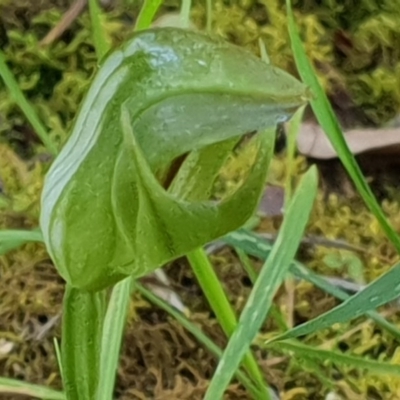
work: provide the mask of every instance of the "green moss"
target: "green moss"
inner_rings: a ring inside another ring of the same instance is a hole
[[[399,26],[400,10],[392,0],[347,2],[329,0],[317,2],[304,0],[295,2],[297,19],[308,54],[318,67],[323,84],[332,96],[342,87],[347,88],[353,101],[364,111],[371,123],[378,124],[386,121],[395,115],[400,107],[400,56],[400,30]],[[30,2],[23,0],[13,2],[2,0],[0,4],[1,16],[5,30],[0,36],[8,62],[29,99],[33,102],[55,141],[63,143],[96,67],[96,61],[90,33],[90,23],[87,13],[78,18],[59,40],[47,47],[40,46],[40,41],[61,18],[67,2],[55,1],[41,2],[43,9],[32,9]],[[272,63],[296,74],[289,45],[284,4],[283,0],[233,0],[229,2],[219,0],[214,3],[214,31],[232,42],[245,46],[257,53],[259,36],[264,40]],[[0,82],[0,135],[18,146],[18,127],[27,123]],[[120,7],[110,13],[106,29],[113,38],[115,46],[132,32],[134,17],[139,1],[125,1]],[[196,1],[192,14],[194,21],[202,28],[205,23],[204,1]],[[178,1],[169,1],[162,12],[178,9]]]

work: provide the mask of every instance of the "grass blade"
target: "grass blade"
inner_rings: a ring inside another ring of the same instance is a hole
[[[346,322],[363,315],[368,311],[372,310],[397,298],[400,296],[400,264],[396,264],[394,267],[370,284],[367,287],[351,297],[338,306],[331,310],[310,321],[298,326],[271,340],[271,341],[278,341],[301,336],[312,333],[329,327],[336,323]]]
[[[235,313],[227,298],[225,293],[205,252],[201,249],[197,249],[187,255],[190,265],[200,285],[202,290],[205,295],[221,326],[227,337],[231,336],[237,326],[237,322]],[[243,364],[249,374],[257,384],[260,390],[264,390],[264,398],[268,399],[268,392],[267,385],[263,377],[255,359],[249,351],[244,357]]]
[[[61,353],[59,343],[56,337],[53,338],[53,343],[56,355],[57,362],[59,369],[61,377],[63,384],[63,386],[65,381],[64,378],[63,370],[62,366]]]
[[[241,361],[243,356],[256,336],[270,308],[276,291],[283,280],[300,242],[312,208],[317,189],[317,174],[314,166],[303,177],[289,206],[277,239],[270,254],[261,271],[240,318],[238,326],[231,337],[205,396],[205,400],[214,400],[221,399],[225,390]]]
[[[191,4],[191,0],[182,0],[181,4],[180,15],[180,23],[182,28],[187,29],[189,28],[190,22],[190,16]]]
[[[113,394],[118,363],[121,345],[131,293],[132,278],[126,278],[114,286],[108,305],[103,327],[101,352],[100,359],[100,365],[99,380],[96,400],[107,400],[111,399]]]
[[[97,60],[99,64],[100,64],[106,54],[109,50],[111,46],[104,29],[102,21],[103,16],[102,11],[99,5],[98,0],[89,0],[89,10],[91,19],[93,40],[96,52]]]
[[[292,265],[291,272],[299,278],[303,279],[313,284],[317,287],[329,294],[343,301],[351,298],[351,296],[344,291],[338,288],[316,274],[311,271],[301,264],[296,262]],[[396,338],[400,341],[400,330],[393,324],[388,321],[377,312],[373,311],[368,311],[364,314],[372,319],[379,326],[392,334]]]
[[[267,259],[272,249],[272,245],[260,237],[255,233],[241,229],[226,236],[223,240],[227,243],[244,251],[245,253],[263,260]],[[336,287],[295,260],[290,267],[290,273],[313,284],[328,293],[343,301],[352,297],[344,291]],[[400,339],[400,330],[394,325],[389,322],[378,313],[374,311],[367,311],[365,314],[380,326],[396,337]]]
[[[149,28],[154,18],[154,17],[162,3],[162,0],[145,0],[140,12],[136,21],[135,27],[135,31],[143,30]]]
[[[366,181],[353,155],[347,145],[337,119],[323,89],[320,84],[311,64],[308,59],[296,28],[290,0],[286,0],[288,16],[289,33],[296,64],[300,75],[303,80],[312,90],[315,96],[310,102],[315,115],[319,123],[327,135],[336,151],[340,159],[353,181],[358,191],[368,207],[378,220],[382,228],[395,247],[398,253],[400,253],[400,238],[388,221]]]
[[[400,376],[400,365],[396,365],[381,361],[370,360],[363,357],[360,357],[339,353],[340,352],[319,349],[314,347],[301,344],[297,342],[296,343],[284,341],[277,344],[272,344],[267,346],[268,348],[272,348],[277,351],[286,353],[292,356],[294,355],[300,359],[311,359],[325,364],[328,361],[338,365],[346,365],[360,369],[365,369],[376,374],[387,375]]]
[[[11,71],[7,66],[3,52],[0,49],[0,77],[2,78],[5,85],[18,106],[22,111],[47,149],[51,154],[56,155],[58,151],[56,146],[52,141],[46,129],[42,123],[36,112],[19,87],[18,83],[14,77]]]
[[[206,0],[206,32],[210,34],[211,34],[212,30],[213,14],[212,0]]]
[[[46,387],[33,384],[29,384],[18,380],[6,378],[0,378],[0,393],[5,394],[13,394],[20,395],[29,396],[29,398],[36,398],[44,400],[65,400],[65,396],[64,393],[53,390]]]
[[[42,242],[43,240],[42,235],[39,229],[35,230],[30,230],[32,231],[24,230],[4,230],[0,231],[0,255],[3,255],[9,251],[29,242]]]

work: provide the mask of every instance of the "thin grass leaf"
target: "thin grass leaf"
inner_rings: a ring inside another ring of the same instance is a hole
[[[260,58],[267,64],[271,64],[269,56],[267,50],[265,46],[265,44],[261,37],[258,39],[260,54]]]
[[[96,52],[97,60],[99,65],[111,47],[110,41],[109,40],[104,29],[102,20],[103,18],[103,14],[98,2],[98,0],[89,0],[89,9],[92,26],[92,34]]]
[[[185,29],[189,28],[190,24],[190,16],[191,4],[191,0],[182,0],[180,12],[180,27],[184,28]]]
[[[317,287],[329,294],[343,301],[351,298],[351,296],[344,291],[340,289],[335,286],[311,271],[300,263],[294,262],[291,268],[291,272],[297,277],[305,280],[313,284]],[[364,314],[372,319],[379,326],[392,334],[396,338],[400,341],[400,330],[393,324],[388,321],[377,312],[373,311],[368,311]]]
[[[9,251],[19,247],[24,244],[30,242],[42,242],[43,238],[41,233],[39,229],[35,230],[30,230],[32,231],[24,230],[4,230],[0,231],[0,256],[5,254]]]
[[[324,383],[328,387],[333,386],[331,382],[321,373],[321,368],[319,363],[317,359],[301,357],[298,357],[294,359],[295,364],[300,364],[300,366],[305,364],[306,368],[312,370],[314,374],[318,377],[319,381]],[[277,324],[281,330],[286,331],[289,329],[282,315],[274,304],[273,304],[270,311],[270,316]],[[241,261],[247,263],[246,271],[253,276],[257,274],[253,267],[249,258],[245,252],[237,247],[235,247],[235,252],[237,252]],[[278,344],[275,350],[280,351]],[[275,349],[274,345],[270,345]],[[293,263],[291,267],[293,269]],[[254,285],[253,278],[252,280]]]
[[[64,378],[63,369],[62,364],[60,347],[58,342],[57,338],[54,337],[53,339],[53,343],[55,351],[57,361],[57,365],[58,365],[61,377],[63,384],[63,386],[65,381]]]
[[[26,383],[18,380],[5,378],[0,378],[0,393],[5,394],[11,394],[29,396],[29,398],[36,398],[44,400],[65,400],[65,394],[42,386]]]
[[[203,249],[199,248],[191,252],[187,255],[190,265],[198,281],[205,296],[216,316],[218,321],[228,338],[232,335],[237,326],[237,322],[235,313],[214,270]],[[258,366],[256,360],[249,351],[244,356],[243,365],[251,378],[256,382],[260,390],[264,390],[264,398],[268,400],[268,387]]]
[[[154,17],[162,3],[162,0],[145,0],[140,12],[136,21],[135,27],[135,31],[143,30],[149,28],[154,18]]]
[[[398,253],[400,253],[400,238],[388,221],[366,181],[358,165],[345,140],[337,119],[323,89],[320,84],[311,64],[307,57],[302,43],[296,28],[290,0],[286,0],[288,16],[288,23],[291,42],[296,64],[300,75],[303,80],[312,90],[315,96],[310,103],[319,123],[327,135],[360,194],[370,210],[378,220],[382,228],[395,247]]]
[[[206,29],[207,33],[211,33],[212,31],[213,12],[212,5],[212,0],[206,0]]]
[[[228,235],[222,239],[223,241],[246,252],[247,254],[264,260],[268,258],[272,248],[272,245],[255,233],[242,229]],[[351,296],[342,290],[336,287],[319,276],[297,261],[294,261],[290,267],[290,273],[299,278],[307,281],[311,283],[330,294],[341,300],[348,300]],[[394,325],[389,322],[378,313],[374,311],[367,311],[365,314],[380,326],[385,329],[396,337],[400,339],[400,330]]]
[[[36,112],[19,87],[18,83],[14,77],[11,71],[7,66],[3,52],[0,49],[0,75],[14,100],[25,116],[47,149],[51,154],[56,155],[58,151],[56,146],[52,141],[46,129]]]
[[[344,354],[334,351],[324,350],[298,343],[284,341],[277,344],[273,344],[266,346],[269,348],[275,349],[276,351],[283,352],[290,355],[292,357],[309,359],[318,361],[322,363],[333,363],[337,365],[347,365],[355,368],[367,370],[375,374],[400,376],[400,365],[389,364],[388,362],[371,360],[364,357],[360,357]]]
[[[242,265],[253,285],[255,284],[258,275],[249,257],[245,251],[238,247],[234,247],[236,253]],[[275,304],[272,304],[269,314],[276,323],[280,329],[284,331],[289,330],[285,319]]]
[[[225,390],[229,383],[243,356],[256,336],[271,306],[276,291],[283,280],[300,242],[312,208],[317,189],[317,175],[315,167],[311,167],[301,180],[296,192],[289,206],[277,239],[269,257],[262,268],[258,278],[242,313],[237,327],[230,339],[208,389],[204,400],[214,400],[221,399]]]
[[[193,323],[181,313],[137,282],[134,282],[134,288],[155,305],[163,309],[174,318],[201,343],[213,354],[218,358],[222,358],[223,351],[206,335]],[[238,379],[249,391],[256,399],[261,398],[261,393],[253,383],[242,370],[238,369],[236,375]]]
[[[113,394],[118,363],[121,345],[131,293],[132,279],[127,277],[126,279],[116,284],[113,289],[111,295],[108,305],[103,327],[99,374],[99,380],[97,390],[97,400],[107,400],[111,399]]]
[[[364,314],[399,297],[400,295],[400,264],[397,264],[386,273],[371,283],[364,289],[351,297],[338,306],[331,310],[310,321],[300,325],[271,340],[271,341],[279,341],[309,334],[331,327],[333,324],[347,322]]]
[[[250,280],[253,285],[255,284],[257,277],[257,273],[253,267],[253,266],[246,252],[242,250],[242,249],[238,247],[234,247],[236,253],[240,261]]]

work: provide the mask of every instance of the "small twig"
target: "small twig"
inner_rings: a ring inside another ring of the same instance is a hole
[[[65,13],[62,18],[56,26],[41,40],[40,45],[43,46],[47,46],[54,42],[58,38],[63,34],[78,17],[82,13],[85,8],[87,4],[87,0],[76,0],[71,6]]]

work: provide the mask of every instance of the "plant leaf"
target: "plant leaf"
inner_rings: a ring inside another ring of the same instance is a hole
[[[0,76],[3,80],[4,84],[8,89],[11,95],[37,134],[51,154],[56,155],[58,151],[56,146],[53,142],[48,133],[46,128],[41,121],[31,103],[27,99],[21,89],[13,74],[7,65],[4,55],[0,48]]]
[[[235,145],[239,139],[234,138],[208,146],[200,150],[196,150],[190,153],[182,166],[179,170],[169,189],[169,191],[178,197],[188,201],[193,200],[207,200],[210,196],[211,189],[215,179],[223,164]]]
[[[99,4],[97,0],[89,0],[89,10],[91,19],[92,27],[92,35],[95,47],[96,52],[97,60],[100,65],[104,57],[110,49],[110,41],[106,34],[105,30],[103,26],[103,14]]]
[[[125,172],[124,178],[131,172],[135,175],[134,180],[138,182],[138,195],[141,211],[136,218],[136,223],[133,227],[132,239],[131,243],[136,246],[135,252],[136,256],[135,263],[139,266],[146,269],[151,265],[160,265],[170,259],[183,255],[196,248],[201,244],[207,242],[209,237],[218,237],[231,230],[238,224],[243,224],[251,215],[261,193],[259,182],[265,181],[272,148],[271,141],[274,137],[269,130],[260,135],[260,146],[257,159],[252,172],[241,188],[230,198],[218,205],[199,202],[191,203],[180,200],[167,192],[160,186],[151,172],[130,128],[129,117],[126,111],[123,125],[126,130],[124,151],[126,162],[117,163],[117,168]],[[130,169],[128,164],[129,160],[134,160],[135,165]],[[257,193],[257,197],[249,197],[248,193]],[[154,251],[154,243],[157,243],[157,251]],[[115,188],[116,194],[121,191]]]
[[[123,336],[128,308],[131,294],[132,278],[127,278],[119,282],[113,287],[103,325],[99,375],[96,400],[107,400],[112,399],[113,395],[121,344]]]
[[[14,379],[4,378],[0,377],[0,393],[7,394],[12,394],[29,396],[31,398],[36,398],[44,400],[65,400],[65,396],[64,393],[53,390],[46,387],[28,383]]]
[[[370,284],[367,287],[343,302],[342,304],[312,320],[296,327],[273,339],[270,341],[278,341],[301,336],[331,327],[333,324],[345,322],[349,321],[362,315],[369,311],[374,309],[395,299],[400,296],[400,264],[396,264],[394,267]]]
[[[92,400],[96,399],[96,393],[99,377],[99,362],[101,349],[102,331],[103,323],[105,312],[105,291],[92,293],[83,291],[67,285],[64,296],[62,329],[63,335],[61,345],[61,355],[64,386],[67,400]]]
[[[231,197],[218,202],[206,201],[183,201],[163,189],[155,177],[181,155],[231,140],[251,131],[262,131],[289,117],[306,99],[306,87],[286,73],[266,64],[243,49],[196,32],[173,28],[161,28],[137,33],[132,39],[106,59],[95,78],[80,112],[69,140],[47,175],[42,196],[41,228],[47,248],[60,274],[73,286],[97,291],[131,275],[136,278],[148,273],[167,262],[242,225],[255,209],[263,188],[274,132],[270,130],[258,136],[259,149],[256,161],[244,185]],[[120,118],[122,105],[129,110],[130,121],[122,124]],[[206,167],[210,176],[215,169]]]
[[[334,351],[324,350],[294,342],[283,341],[278,343],[271,343],[266,347],[300,358],[309,359],[321,362],[322,363],[331,362],[340,365],[346,365],[361,369],[366,369],[376,374],[400,376],[400,365],[396,365],[381,361],[371,360],[364,357],[359,357],[341,353]]]
[[[152,22],[154,17],[162,3],[162,0],[144,0],[144,3],[137,18],[135,27],[135,31],[138,31],[149,28]]]
[[[275,293],[285,276],[298,247],[310,214],[317,191],[317,175],[315,167],[311,167],[303,177],[290,203],[277,239],[267,260],[263,266],[242,313],[238,324],[230,339],[206,393],[205,400],[221,399],[224,391],[228,385],[235,371],[241,362],[243,356],[256,336],[258,331],[262,325],[272,303]]]
[[[233,246],[241,249],[248,254],[261,259],[264,260],[269,257],[272,247],[271,245],[254,233],[241,229],[228,235],[223,238],[223,241]],[[349,295],[342,290],[334,286],[297,261],[294,261],[290,267],[290,272],[299,278],[308,281],[328,293],[343,301],[348,300],[354,297]],[[400,338],[400,330],[376,312],[370,310],[369,306],[365,308],[364,313],[378,324],[398,338]],[[396,298],[395,294],[392,298]],[[387,298],[387,301],[392,300]]]
[[[0,231],[0,255],[6,254],[7,252],[16,248],[26,243],[31,242],[42,242],[43,238],[41,233],[39,229],[30,231],[18,230],[4,230]]]

